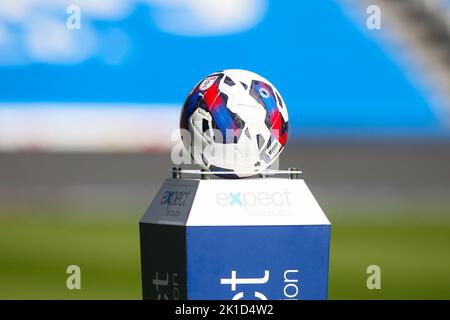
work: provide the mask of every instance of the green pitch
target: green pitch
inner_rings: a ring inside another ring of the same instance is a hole
[[[7,215],[0,214],[0,299],[141,299],[138,222],[141,213],[122,219],[118,213],[110,218],[97,212],[90,215],[73,213],[60,215],[53,212],[49,215],[26,215],[19,209],[8,208]],[[426,212],[416,212],[411,216],[401,212],[386,212],[381,216],[368,213],[361,214],[357,220],[355,214],[342,218],[332,218],[332,235],[329,288],[329,299],[371,299],[390,298],[411,299],[426,298],[450,299],[450,210],[441,210],[425,219]],[[66,287],[66,267],[73,264],[81,267],[81,290],[70,291]],[[381,290],[368,290],[366,286],[366,268],[370,265],[378,265],[381,269]]]

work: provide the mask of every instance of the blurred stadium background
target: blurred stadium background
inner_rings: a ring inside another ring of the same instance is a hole
[[[62,298],[140,298],[140,281],[138,221],[170,168],[171,133],[178,125],[179,110],[188,91],[203,76],[217,70],[232,68],[250,69],[270,79],[281,92],[289,109],[290,139],[281,160],[281,167],[297,166],[304,170],[304,177],[333,224],[330,269],[330,299],[425,298],[450,299],[450,0],[323,0],[303,2],[266,0],[96,0],[0,0],[0,298]],[[82,291],[68,291],[65,286],[65,268],[75,263],[82,268]],[[366,267],[372,264],[380,265],[382,273],[382,290],[366,289]],[[371,29],[366,25],[379,7],[381,16],[381,29]],[[81,13],[80,28],[68,28],[74,13]]]

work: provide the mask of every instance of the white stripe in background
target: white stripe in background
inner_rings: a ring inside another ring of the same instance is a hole
[[[170,141],[173,131],[179,128],[180,105],[128,104],[69,104],[47,103],[9,104],[1,103],[0,108],[0,151],[22,151],[35,150],[73,152],[80,152],[141,151],[149,150],[162,151],[168,151],[175,142]]]

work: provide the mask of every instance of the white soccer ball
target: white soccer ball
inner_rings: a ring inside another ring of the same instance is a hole
[[[288,133],[288,113],[282,97],[275,87],[266,79],[250,71],[233,69],[212,73],[199,82],[189,94],[183,106],[180,119],[180,125],[184,147],[191,155],[193,160],[203,168],[215,171],[233,172],[222,176],[228,178],[240,178],[254,175],[261,171],[266,169],[275,162],[286,144]]]

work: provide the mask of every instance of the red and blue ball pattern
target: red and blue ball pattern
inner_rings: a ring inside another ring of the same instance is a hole
[[[223,73],[216,73],[207,77],[217,76],[217,78],[211,86],[205,90],[201,90],[202,81],[197,85],[187,98],[183,106],[180,119],[180,128],[189,130],[189,119],[197,108],[201,108],[208,112],[212,115],[212,123],[213,129],[218,129],[222,133],[223,143],[236,143],[245,126],[245,122],[235,113],[230,110],[227,106],[228,98],[226,94],[220,91],[219,85],[224,76],[226,77],[225,82],[232,86],[236,84]],[[265,124],[272,134],[271,139],[266,143],[269,145],[273,139],[277,139],[283,148],[287,141],[288,123],[283,117],[279,110],[279,107],[284,108],[282,100],[278,94],[274,91],[270,85],[261,81],[253,80],[249,92],[252,97],[261,105],[266,109]],[[234,133],[233,139],[227,136],[227,130],[233,129]],[[236,85],[242,85],[246,91],[247,86],[242,83]]]

